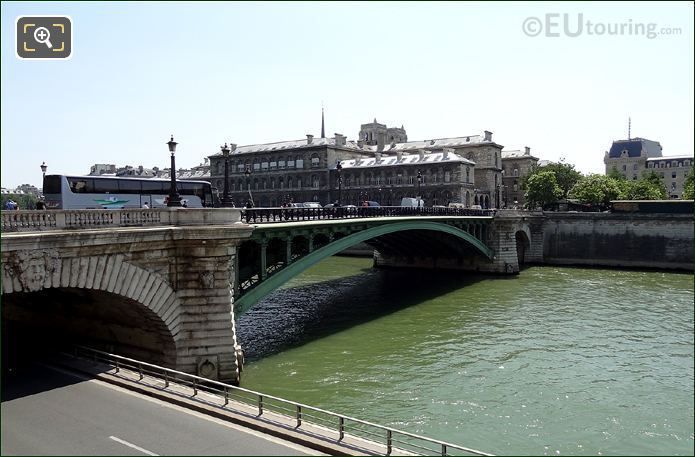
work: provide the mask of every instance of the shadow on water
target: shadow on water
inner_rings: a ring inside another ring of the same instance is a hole
[[[456,272],[411,270],[370,269],[365,273],[279,290],[263,299],[237,320],[237,337],[249,361],[257,360],[307,343],[435,298],[485,279],[505,279],[505,277]]]

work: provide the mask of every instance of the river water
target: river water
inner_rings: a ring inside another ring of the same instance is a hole
[[[371,270],[371,259],[334,257],[319,264],[263,300],[238,320],[238,338],[248,355],[241,386],[419,434],[502,455],[694,455],[694,391],[693,274],[556,267],[532,267],[511,278],[434,273]]]

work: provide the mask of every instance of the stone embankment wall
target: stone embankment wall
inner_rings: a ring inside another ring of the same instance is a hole
[[[547,212],[544,215],[543,232],[543,263],[557,265],[578,265],[693,270],[693,255],[694,227],[692,214],[638,213],[631,214]]]

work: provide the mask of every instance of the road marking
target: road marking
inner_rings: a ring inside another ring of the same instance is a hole
[[[143,395],[133,391],[77,372],[51,365],[42,363],[37,363],[42,367],[68,375],[127,395],[139,398],[141,400],[153,403],[165,408],[175,410],[222,426],[278,444],[301,452],[307,455],[320,456],[324,456],[328,455],[302,445],[280,439],[268,434],[201,413],[155,398]]]
[[[153,456],[158,456],[158,454],[152,452],[126,441],[114,436],[109,436],[109,438],[115,441],[125,445],[141,452],[148,455]]]

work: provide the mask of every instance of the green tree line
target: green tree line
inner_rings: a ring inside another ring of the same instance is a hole
[[[592,174],[585,175],[575,170],[574,165],[566,163],[562,160],[558,163],[553,163],[543,167],[534,166],[530,174],[521,179],[521,184],[529,208],[543,207],[557,202],[562,199],[573,199],[583,204],[588,204],[601,209],[607,208],[611,200],[656,200],[668,198],[668,194],[662,180],[654,170],[645,171],[639,180],[627,180],[616,170],[612,170],[608,175]],[[692,171],[685,179],[682,199],[692,199],[695,192],[695,175]]]

